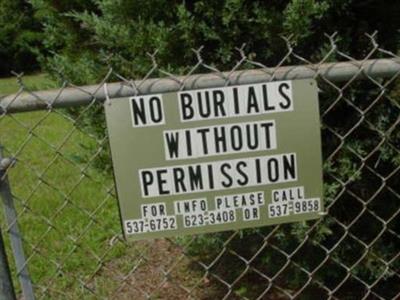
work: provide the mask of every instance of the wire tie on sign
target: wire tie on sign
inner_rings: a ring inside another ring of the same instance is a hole
[[[119,234],[117,234],[112,237],[111,238],[109,241],[109,246],[114,246],[118,240],[119,241],[121,239],[121,235]]]
[[[104,88],[105,98],[106,96],[105,104],[108,104],[106,105],[111,106],[112,102],[111,104],[111,99],[110,99],[108,91],[108,87],[107,83],[104,83]]]

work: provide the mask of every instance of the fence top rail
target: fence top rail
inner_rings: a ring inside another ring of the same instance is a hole
[[[400,72],[400,59],[396,58],[382,59],[302,65],[286,66],[264,69],[238,70],[240,71],[203,74],[198,74],[187,76],[183,76],[138,80],[130,82],[126,81],[105,84],[101,84],[33,92],[22,91],[18,93],[0,97],[0,114],[32,111],[39,110],[47,110],[53,108],[73,107],[90,104],[93,100],[103,102],[107,97],[116,98],[159,93],[172,92],[189,89],[222,87],[228,85],[245,84],[281,80],[289,80],[321,77],[332,82],[348,81],[354,78],[384,78],[391,77]]]

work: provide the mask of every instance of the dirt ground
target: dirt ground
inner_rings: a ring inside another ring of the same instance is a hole
[[[108,297],[111,299],[133,299],[137,300],[146,299],[199,299],[204,300],[219,299],[223,298],[228,289],[221,284],[205,276],[205,271],[200,268],[195,262],[191,262],[183,253],[181,248],[166,240],[162,239],[138,242],[139,249],[139,253],[135,253],[133,257],[137,260],[134,267],[125,276],[121,277],[120,266],[121,262],[115,261],[109,262],[105,268],[106,274],[101,275],[114,282],[121,282],[115,291]],[[231,297],[228,299],[235,299],[235,297]]]

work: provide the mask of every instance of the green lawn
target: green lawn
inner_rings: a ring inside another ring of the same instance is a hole
[[[120,233],[119,217],[111,179],[94,169],[88,160],[101,147],[95,139],[75,128],[66,110],[33,112],[0,116],[0,141],[4,145],[6,154],[18,158],[16,166],[8,172],[19,216],[19,223],[24,239],[24,246],[29,262],[29,268],[34,282],[36,295],[47,299],[71,298],[76,299],[82,294],[87,295],[88,291],[82,288],[82,282],[106,295],[115,287],[112,281],[101,287],[97,285],[108,280],[97,275],[92,277],[103,262],[105,265],[111,258],[122,257],[126,248],[121,242],[112,247],[110,241],[111,237]],[[44,75],[24,76],[23,80],[26,87],[33,90],[46,89],[56,85]],[[16,92],[19,88],[15,78],[0,79],[0,95]],[[5,228],[2,210],[0,224]]]
[[[142,291],[162,293],[168,297],[173,294],[177,299],[188,298],[183,290],[173,285],[162,286],[165,276],[161,269],[168,270],[176,260],[180,262],[169,275],[170,280],[177,282],[181,285],[194,286],[203,281],[202,274],[194,271],[188,259],[179,259],[183,251],[165,241],[146,241],[128,244],[116,238],[121,232],[117,201],[115,197],[112,178],[94,167],[91,162],[103,144],[90,135],[77,129],[70,114],[64,110],[53,110],[4,115],[0,117],[0,141],[5,148],[6,156],[17,157],[17,163],[8,173],[18,213],[18,220],[24,241],[24,247],[28,261],[29,270],[34,283],[35,292],[37,299],[99,299],[109,297],[113,299],[135,299],[143,297]],[[44,75],[24,76],[24,86],[32,90],[53,88],[57,85]],[[16,92],[19,88],[15,78],[0,79],[0,95]],[[215,290],[209,286],[205,289],[199,288],[194,295],[202,299],[204,293],[210,293]],[[5,232],[6,224],[0,208],[0,223],[4,237],[9,238]],[[15,279],[15,270],[7,238],[7,248]],[[13,280],[17,286],[19,281]]]
[[[22,84],[31,90],[36,90],[47,89],[51,88],[56,87],[56,83],[50,79],[47,75],[43,74],[38,74],[36,75],[27,75],[22,77]],[[0,95],[8,94],[17,92],[21,86],[18,82],[17,77],[12,77],[8,78],[0,78]]]

